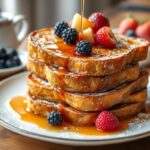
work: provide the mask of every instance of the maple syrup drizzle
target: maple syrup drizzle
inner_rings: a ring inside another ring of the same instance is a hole
[[[84,12],[84,7],[85,1],[83,0],[81,0],[81,32],[83,32],[83,24]]]
[[[120,127],[117,131],[113,132],[104,132],[96,130],[95,126],[79,126],[75,125],[65,122],[61,125],[63,126],[57,126],[59,127],[49,125],[46,118],[36,115],[31,112],[27,110],[26,97],[22,96],[15,96],[17,97],[13,97],[10,102],[10,105],[14,111],[18,114],[19,114],[21,120],[27,122],[32,123],[36,125],[41,128],[51,131],[69,132],[72,132],[85,135],[95,135],[104,136],[118,133],[122,131],[123,131],[128,128],[128,124],[130,120],[121,121],[120,123]]]

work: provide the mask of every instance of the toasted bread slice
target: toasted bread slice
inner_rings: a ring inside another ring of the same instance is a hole
[[[114,49],[106,49],[94,46],[92,51],[92,55],[88,57],[89,56],[80,56],[76,54],[76,46],[74,45],[65,44],[62,40],[56,36],[55,36],[54,32],[52,28],[47,28],[45,29],[39,30],[31,33],[29,37],[28,48],[30,58],[31,57],[35,59],[43,62],[52,66],[58,67],[62,67],[66,69],[70,72],[91,76],[99,76],[112,74],[120,71],[125,68],[126,64],[131,64],[146,59],[148,48],[149,43],[148,42],[141,39],[127,37],[119,35],[115,35],[118,41],[117,47]]]
[[[96,118],[99,113],[100,112],[82,112],[68,106],[63,105],[59,103],[50,102],[45,100],[41,100],[32,96],[28,96],[28,103],[27,101],[28,108],[30,111],[38,115],[44,116],[45,117],[52,111],[58,111],[62,112],[64,119],[68,122],[78,125],[86,125],[86,126],[90,125],[94,125],[95,121]],[[144,102],[142,102],[146,100],[145,97],[140,96],[141,97],[141,102],[136,103],[127,104],[125,105],[121,105],[115,108],[109,110],[120,120],[122,120],[128,118],[137,114],[143,110],[144,108]],[[134,97],[130,96],[130,99],[132,99],[132,101],[139,101],[135,99],[139,97],[140,93],[141,92],[137,93],[137,96],[134,95]]]
[[[27,78],[28,85],[30,94],[42,99],[45,99],[51,101],[67,103],[67,104],[76,109],[82,111],[96,111],[106,109],[116,105],[117,104],[121,103],[124,100],[131,94],[146,87],[148,82],[148,73],[144,71],[142,71],[139,78],[137,80],[127,84],[124,84],[113,89],[108,91],[96,93],[74,93],[62,91],[60,89],[56,89],[52,87],[51,86],[49,83],[37,77],[33,74],[30,74]]]
[[[57,69],[53,67],[45,65],[44,63],[37,61],[31,58],[28,58],[28,69],[39,77],[45,80],[49,80],[47,81],[52,85],[50,86],[57,88],[65,90],[63,91],[74,92],[81,92],[79,93],[94,92],[103,91],[111,89],[121,84],[130,82],[135,80],[139,77],[140,69],[138,65],[127,66],[125,69],[119,72],[108,76],[101,77],[94,77],[76,74],[62,70],[63,69]]]

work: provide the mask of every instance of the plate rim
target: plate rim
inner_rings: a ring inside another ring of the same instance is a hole
[[[9,123],[2,118],[0,118],[0,125],[14,132],[25,136],[28,137],[41,140],[44,141],[48,141],[48,142],[52,141],[50,139],[61,141],[76,142],[81,142],[79,143],[87,142],[87,141],[91,143],[92,142],[99,142],[98,145],[102,145],[112,143],[119,143],[124,142],[131,141],[139,139],[150,136],[150,131],[148,131],[132,135],[128,135],[124,137],[117,137],[109,139],[85,139],[87,140],[83,139],[73,139],[60,137],[56,137],[48,135],[44,135],[36,133],[33,133],[33,132],[18,128]],[[7,78],[1,81],[0,82],[0,86],[1,86],[7,82],[15,78],[19,78],[18,77],[27,75],[29,72],[30,71],[25,71],[21,73],[19,73],[17,74]]]

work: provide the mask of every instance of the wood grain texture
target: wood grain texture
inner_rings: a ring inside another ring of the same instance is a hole
[[[90,149],[97,150],[134,150],[132,149],[141,150],[149,150],[150,146],[150,138],[147,138],[140,140],[132,142],[120,144],[110,145],[105,146],[87,147],[79,147],[67,146],[50,143],[44,142],[26,137],[16,134],[8,130],[3,128],[4,127],[0,127],[0,150],[92,150]]]

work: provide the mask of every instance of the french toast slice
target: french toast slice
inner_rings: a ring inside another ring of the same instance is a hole
[[[62,91],[59,89],[54,88],[47,82],[37,77],[36,75],[32,74],[28,75],[27,80],[28,85],[30,94],[35,96],[41,99],[46,99],[46,100],[58,102],[65,103],[76,109],[80,111],[97,111],[105,109],[107,109],[120,103],[124,100],[128,98],[127,97],[133,93],[146,87],[148,82],[148,73],[144,71],[143,71],[140,73],[140,77],[136,80],[130,83],[121,85],[111,90],[103,92],[95,93],[74,93]]]
[[[70,72],[91,76],[98,76],[109,75],[120,71],[125,68],[126,65],[141,61],[145,59],[146,59],[148,48],[149,42],[146,41],[141,39],[134,38],[118,35],[116,35],[116,36],[118,43],[116,48],[112,49],[106,49],[99,47],[93,46],[92,55],[88,57],[89,56],[81,56],[76,54],[76,46],[74,45],[65,44],[62,39],[58,38],[54,33],[54,30],[51,28],[47,28],[39,30],[38,30],[30,34],[28,42],[28,48],[29,56],[35,59],[36,60],[41,61],[52,66],[64,68]]]
[[[28,100],[27,105],[29,110],[34,113],[38,115],[40,115],[44,117],[48,117],[46,116],[52,111],[58,111],[62,112],[65,121],[69,122],[73,124],[80,125],[84,126],[83,125],[87,126],[90,125],[94,125],[95,123],[96,118],[99,113],[100,112],[82,112],[75,109],[71,107],[63,105],[59,103],[56,103],[44,100],[43,99],[41,100],[35,97],[30,95],[29,97],[28,95]],[[140,96],[142,92],[137,92],[139,93],[134,94],[133,98],[131,94],[130,99],[132,99],[132,101],[139,101],[136,99],[140,99],[137,97],[140,97],[141,102],[127,104],[119,105],[115,108],[109,109],[119,120],[121,120],[129,118],[137,114],[143,110],[144,108],[144,101],[146,101],[145,97]]]
[[[37,61],[29,57],[28,60],[28,70],[35,74],[39,77],[45,80],[49,80],[47,81],[52,85],[50,86],[57,88],[65,90],[63,91],[74,92],[79,92],[81,93],[103,91],[111,89],[121,84],[130,82],[136,80],[139,76],[140,70],[139,65],[135,64],[137,65],[128,66],[123,70],[119,72],[108,76],[101,77],[96,77],[81,75],[69,72],[49,66],[46,65],[42,62]]]

